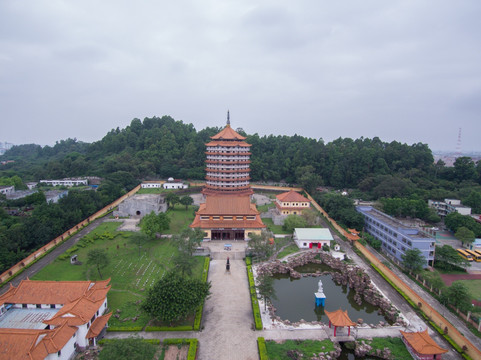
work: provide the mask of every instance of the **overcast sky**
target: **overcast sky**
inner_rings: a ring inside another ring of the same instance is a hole
[[[123,1],[1,0],[0,5],[0,142],[50,144],[69,137],[88,142],[99,140],[113,128],[127,126],[132,119],[166,115],[193,124],[197,130],[225,124],[226,112],[230,108],[232,127],[241,127],[248,133],[287,135],[296,134],[331,141],[339,137],[379,137],[385,142],[427,143],[434,150],[456,150],[458,131],[462,127],[462,150],[481,150],[481,0],[327,1],[323,0],[155,1]]]

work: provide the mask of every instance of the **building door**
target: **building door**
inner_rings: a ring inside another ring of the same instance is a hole
[[[309,248],[312,249],[313,248],[313,244],[311,241],[309,244]]]

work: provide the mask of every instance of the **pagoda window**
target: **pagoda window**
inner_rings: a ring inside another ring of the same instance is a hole
[[[220,220],[220,216],[213,216],[213,220]]]
[[[209,220],[209,216],[200,216],[200,219],[203,220]]]
[[[223,219],[226,220],[233,220],[233,217],[231,216],[224,216]]]
[[[249,220],[255,220],[255,216],[247,216],[246,219]]]

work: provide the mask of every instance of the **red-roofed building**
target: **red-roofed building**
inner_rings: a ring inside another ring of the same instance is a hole
[[[310,205],[310,200],[295,191],[291,190],[290,191],[282,193],[276,196],[276,206],[277,210],[280,215],[289,215],[293,214],[296,215],[301,215],[303,210],[309,209]]]
[[[441,360],[444,353],[448,352],[448,350],[441,347],[429,336],[427,329],[421,332],[405,332],[401,330],[402,339],[406,346],[408,350],[415,359],[420,360]]]
[[[211,137],[211,141],[206,144],[206,185],[201,192],[207,197],[205,203],[201,204],[193,222],[189,227],[200,228],[205,231],[205,239],[214,240],[247,240],[252,233],[258,234],[267,226],[263,224],[255,205],[251,203],[250,197],[253,193],[249,183],[250,177],[250,145],[245,142],[245,138],[230,127],[230,121],[228,112],[226,127],[217,134]]]
[[[97,338],[101,336],[111,314],[103,315],[107,307],[107,294],[110,289],[110,279],[102,281],[38,281],[24,280],[16,287],[11,286],[9,290],[0,296],[0,360],[7,359],[69,359],[73,357],[77,348],[85,348],[91,345],[96,345]]]

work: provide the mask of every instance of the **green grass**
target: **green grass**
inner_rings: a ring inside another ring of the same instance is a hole
[[[460,282],[466,286],[469,290],[469,292],[473,298],[477,300],[481,300],[481,280],[458,280],[454,282]]]
[[[387,338],[373,338],[372,340],[360,339],[357,341],[363,341],[368,344],[372,346],[373,350],[371,352],[373,355],[377,349],[384,350],[384,348],[389,348],[391,352],[396,360],[411,360],[412,358],[407,349],[401,338],[385,337]]]
[[[308,359],[312,358],[314,354],[323,353],[328,353],[334,350],[333,343],[328,339],[320,341],[316,340],[305,340],[301,341],[297,340],[287,340],[282,343],[277,343],[271,340],[265,342],[269,359],[284,360],[290,360],[293,358],[286,353],[290,350],[296,350],[302,353],[304,358]]]
[[[275,204],[273,203],[268,203],[270,204],[260,205],[262,206],[257,206],[257,210],[262,213],[265,212],[266,212],[271,208],[275,207]]]
[[[179,233],[190,225],[194,219],[194,211],[197,207],[192,206],[188,206],[187,211],[184,205],[178,204],[172,209],[171,207],[167,212],[167,215],[171,218],[170,229],[165,232],[167,234],[177,234]]]
[[[168,190],[161,188],[142,188],[138,190],[136,194],[158,194],[167,192]]]
[[[144,327],[149,320],[148,316],[141,312],[139,302],[143,300],[149,288],[168,271],[172,268],[172,258],[179,251],[171,239],[157,239],[149,241],[140,248],[140,255],[138,245],[129,242],[130,232],[119,232],[114,230],[119,226],[119,222],[106,222],[99,226],[75,245],[78,249],[71,254],[78,254],[78,259],[83,265],[70,265],[69,257],[63,260],[56,259],[32,278],[36,280],[98,280],[99,276],[97,271],[87,265],[87,253],[94,248],[106,249],[111,263],[102,271],[103,279],[110,278],[112,287],[108,294],[108,306],[116,315],[119,308],[119,320],[113,315],[109,322],[111,327]],[[196,257],[196,263],[193,275],[201,279],[204,258]],[[100,234],[110,233],[112,238],[104,238],[93,240],[96,234]],[[81,244],[88,244],[83,248]],[[135,316],[139,319],[132,320]]]
[[[296,244],[291,244],[285,248],[277,255],[277,259],[280,259],[290,254],[300,251],[300,250]]]
[[[292,234],[291,232],[283,230],[282,227],[282,225],[275,225],[272,220],[271,218],[262,218],[263,223],[267,226],[269,230],[270,230],[275,234]]]

